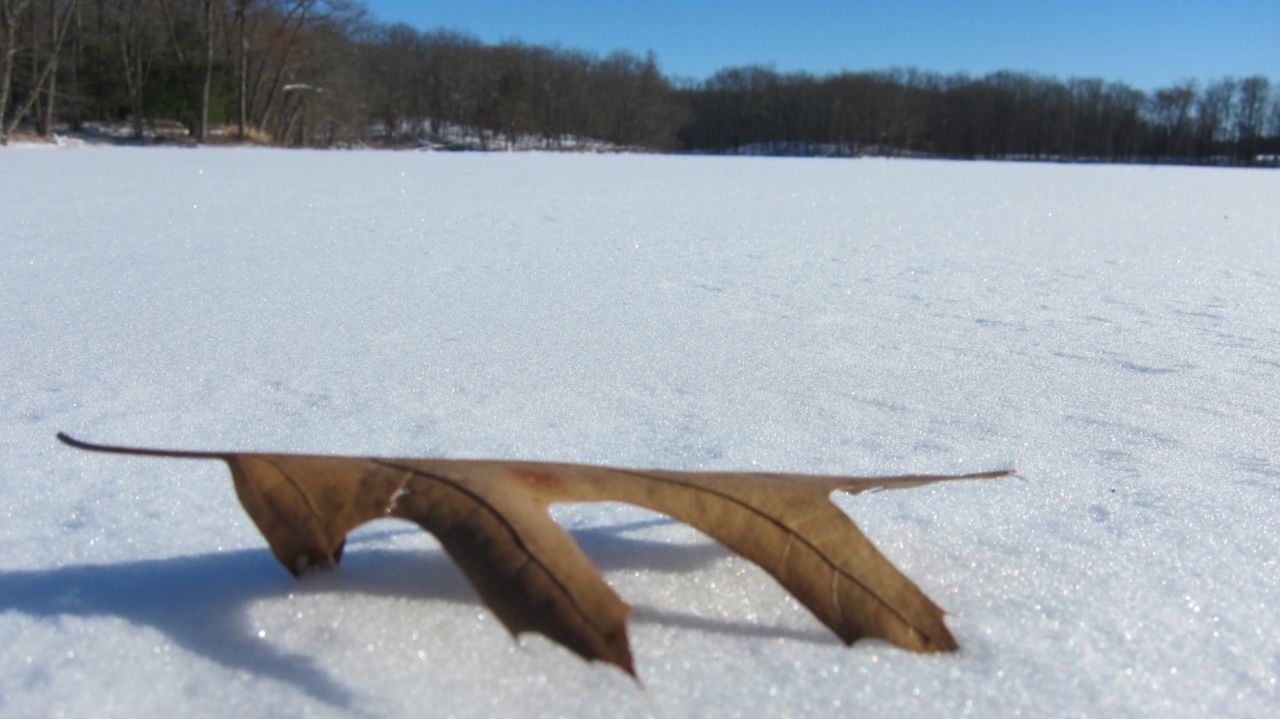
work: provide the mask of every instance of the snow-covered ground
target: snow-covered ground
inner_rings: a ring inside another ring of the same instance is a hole
[[[852,160],[86,148],[66,151],[0,150],[0,716],[31,716],[927,716],[1269,716],[1280,695],[1280,172],[1246,170]],[[1025,478],[838,498],[884,552],[947,610],[960,653],[921,657],[872,641],[845,648],[761,572],[682,526],[625,505],[573,506],[557,512],[635,610],[630,628],[641,686],[613,667],[588,664],[538,636],[512,642],[425,533],[388,520],[357,531],[340,570],[296,582],[277,565],[241,509],[220,463],[89,455],[55,443],[58,429],[92,440],[172,447],[420,456],[537,458],[676,468],[749,468],[857,474],[971,471],[1016,465]]]

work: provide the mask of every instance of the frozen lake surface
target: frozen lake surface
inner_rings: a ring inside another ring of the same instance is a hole
[[[88,148],[0,150],[0,547],[0,714],[7,716],[830,716],[1267,716],[1280,697],[1280,172],[1031,164],[596,156]],[[573,506],[556,511],[634,610],[630,631],[641,687],[614,667],[587,664],[538,636],[512,641],[425,532],[388,520],[356,531],[341,570],[295,582],[275,561],[237,502],[223,465],[78,453],[53,441],[59,429],[89,440],[181,448],[567,460],[652,467],[878,474],[1019,468],[1025,479],[937,486],[838,499],[875,543],[946,610],[960,653],[921,657],[872,641],[845,648],[760,571],[671,521],[624,505]]]

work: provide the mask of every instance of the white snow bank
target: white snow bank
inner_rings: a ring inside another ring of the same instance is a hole
[[[1242,170],[932,162],[91,148],[59,153],[0,152],[0,487],[4,510],[0,588],[0,714],[7,716],[857,716],[1263,716],[1278,703],[1280,616],[1280,173]],[[961,653],[923,658],[871,641],[846,649],[761,573],[682,527],[620,504],[562,508],[558,513],[636,610],[630,627],[642,690],[616,669],[586,663],[537,636],[512,642],[426,535],[404,524],[374,523],[353,536],[342,570],[296,583],[276,564],[236,502],[225,469],[215,463],[135,459],[78,453],[54,442],[58,429],[96,441],[193,448],[558,459],[646,466],[866,473],[973,471],[1016,465],[1027,479],[941,486],[840,500],[877,544],[947,610]]]

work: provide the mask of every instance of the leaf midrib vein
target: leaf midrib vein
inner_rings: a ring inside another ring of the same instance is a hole
[[[931,643],[937,644],[933,637],[910,621],[892,605],[861,580],[838,565],[825,553],[803,535],[798,533],[788,525],[765,512],[729,494],[712,488],[642,471],[614,468],[614,472],[653,480],[668,484],[672,484],[710,494],[736,505],[761,518],[783,531],[789,537],[793,537],[809,548],[831,568],[833,573],[844,577],[867,594],[905,625],[923,636]],[[840,609],[838,599],[835,604],[838,613]],[[841,613],[840,618],[844,619]]]
[[[564,582],[526,544],[511,522],[494,506],[479,494],[467,488],[464,484],[445,476],[436,474],[417,468],[385,460],[373,460],[375,464],[407,472],[425,479],[443,484],[465,495],[492,514],[506,530],[526,557],[543,571],[559,589],[561,593],[579,616],[594,630],[602,641],[606,635],[605,631],[598,627],[592,620],[592,616],[581,607]]]

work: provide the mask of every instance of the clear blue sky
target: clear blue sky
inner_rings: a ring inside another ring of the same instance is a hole
[[[375,18],[385,22],[400,21],[422,29],[442,27],[464,30],[488,43],[512,39],[605,53],[614,49],[655,52],[666,75],[702,79],[725,66],[762,63],[782,71],[805,70],[816,73],[912,66],[925,70],[981,74],[1002,68],[1061,76],[1090,76],[1122,81],[1146,90],[1186,78],[1203,80],[1260,73],[1280,82],[1280,0],[1223,0],[1192,2],[1185,0],[906,0],[902,1],[764,0],[542,0],[460,0],[453,2],[401,0],[365,0]]]

